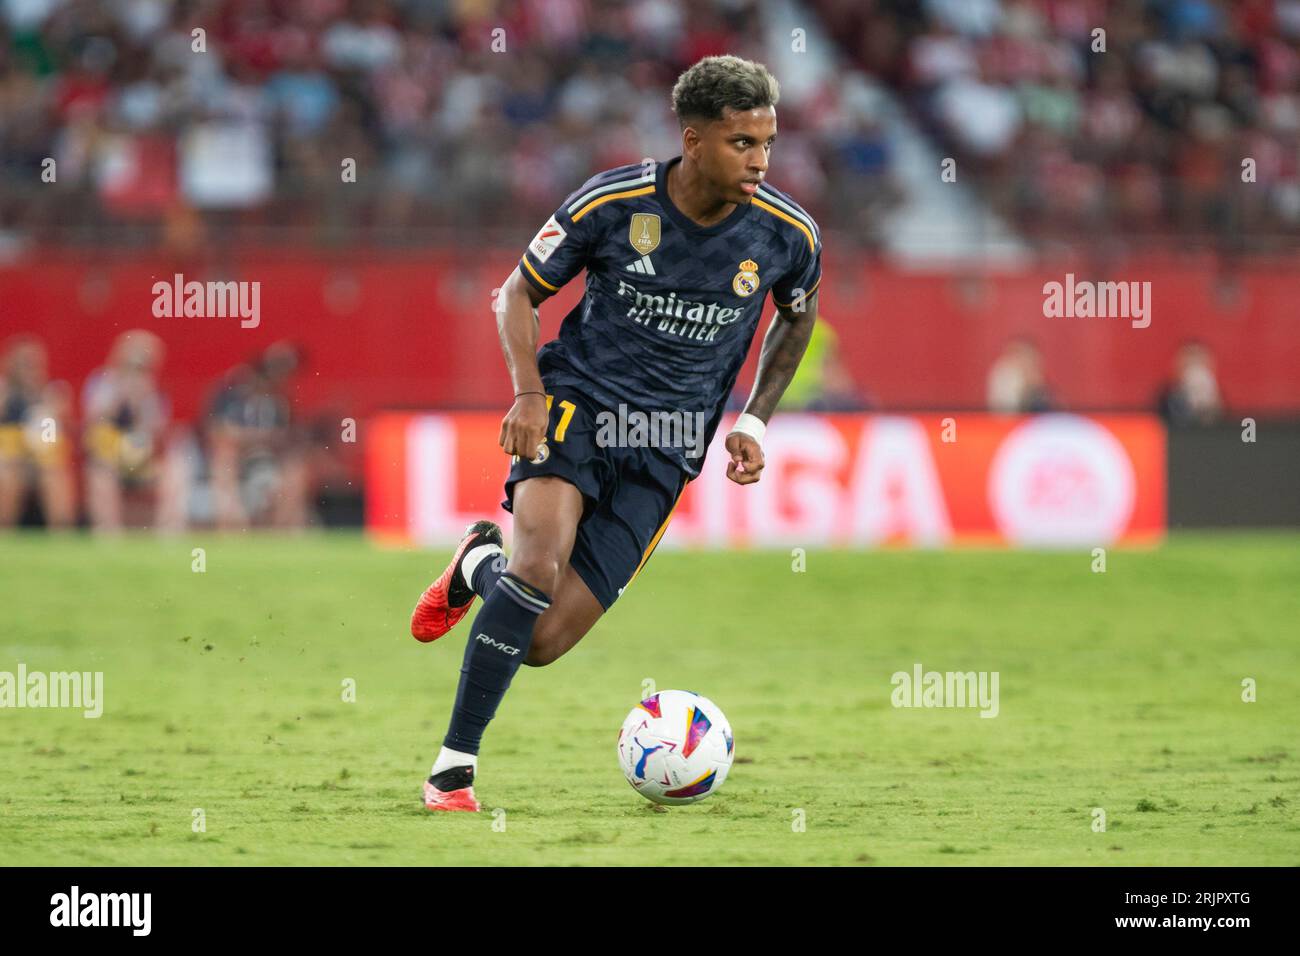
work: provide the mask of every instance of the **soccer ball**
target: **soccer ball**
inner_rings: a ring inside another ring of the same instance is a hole
[[[625,776],[634,789],[653,802],[661,804],[688,804],[704,799],[722,786],[734,758],[734,740],[729,723],[719,708],[708,699],[689,691],[665,690],[641,701],[626,718],[618,736],[618,757]]]

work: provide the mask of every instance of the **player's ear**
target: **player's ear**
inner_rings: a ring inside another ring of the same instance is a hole
[[[690,155],[693,160],[702,140],[700,132],[695,123],[691,123],[684,127],[682,135],[683,155]]]

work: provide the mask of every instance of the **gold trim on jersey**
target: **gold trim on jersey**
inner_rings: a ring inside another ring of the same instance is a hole
[[[541,277],[536,270],[527,259],[526,255],[521,258],[521,262],[528,270],[536,280],[539,283],[547,289],[553,292],[559,292],[558,287],[551,284]]]
[[[590,211],[603,204],[618,199],[653,194],[656,188],[653,184],[643,187],[614,193],[597,198],[586,205],[570,218],[576,223]]]
[[[806,290],[803,295],[799,297],[787,304],[778,303],[773,295],[773,303],[779,308],[787,309],[793,307],[797,302],[806,300],[818,287],[823,277],[819,275],[817,280],[810,289]]]
[[[756,197],[750,200],[752,204],[793,225],[804,233],[810,244],[810,250],[816,252],[816,243],[812,233],[808,227],[791,216]]]
[[[667,516],[650,543],[643,553],[642,559],[625,587],[629,587],[649,560],[656,547],[666,531],[671,521],[676,509],[684,494],[685,485],[683,485]]]

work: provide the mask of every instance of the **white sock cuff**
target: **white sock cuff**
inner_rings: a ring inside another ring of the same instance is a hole
[[[445,770],[457,767],[470,766],[477,770],[477,755],[463,753],[452,750],[444,746],[440,750],[431,769],[430,777]]]
[[[503,553],[503,549],[495,543],[488,543],[471,548],[462,559],[461,570],[462,576],[467,586],[472,587],[474,572],[482,561],[496,554]]]

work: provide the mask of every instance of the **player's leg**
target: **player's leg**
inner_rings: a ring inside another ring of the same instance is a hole
[[[75,488],[70,467],[65,461],[53,460],[38,465],[38,478],[41,500],[48,528],[70,528],[75,524],[76,515]]]
[[[208,435],[208,457],[211,479],[211,487],[216,526],[220,530],[237,530],[245,528],[249,523],[249,516],[245,514],[240,488],[241,474],[241,446],[237,431],[233,427],[215,422]]]
[[[583,507],[583,495],[570,481],[554,476],[539,476],[520,481],[513,487],[514,551],[508,562],[502,562],[499,545],[483,544],[466,552],[460,575],[484,600],[469,633],[449,729],[425,787],[425,804],[430,809],[478,809],[471,789],[482,737],[530,647],[537,621],[551,606],[551,597],[561,579],[561,568],[566,568]]]
[[[426,806],[432,809],[475,809],[472,791],[455,798],[448,791],[469,790],[476,768],[478,743],[516,669],[528,657],[538,620],[547,613],[561,591],[580,522],[605,495],[612,468],[598,438],[597,409],[583,393],[562,386],[548,387],[548,405],[551,411],[547,439],[534,459],[515,459],[507,479],[505,507],[515,515],[513,553],[507,562],[503,554],[501,530],[491,522],[476,522],[463,539],[450,566],[421,599],[412,620],[412,634],[425,642],[441,636],[468,612],[476,594],[485,600],[469,634],[452,723],[426,788]],[[556,619],[568,621],[562,604]],[[551,656],[547,645],[538,654]]]
[[[272,511],[272,523],[277,529],[305,530],[309,522],[309,468],[306,456],[298,448],[291,448],[278,455],[279,484]]]
[[[120,476],[112,464],[93,460],[87,464],[85,472],[86,484],[86,505],[92,529],[97,532],[116,532],[123,528],[123,490]]]
[[[540,476],[519,482],[514,488],[513,501],[514,526],[513,531],[513,550],[506,568],[507,573],[549,593],[556,591],[572,550],[584,507],[582,494],[576,486],[564,478],[553,476]]]
[[[524,664],[535,667],[550,664],[567,652],[583,638],[606,611],[583,579],[571,565],[566,565],[553,596],[552,605],[538,619]]]
[[[161,534],[174,534],[185,530],[188,522],[190,493],[196,482],[198,468],[197,463],[200,452],[197,440],[191,432],[187,431],[170,442],[162,456],[155,516],[155,528]]]
[[[0,456],[0,527],[8,527],[16,524],[19,518],[26,488],[23,471],[24,463],[19,459],[8,459]]]
[[[560,587],[559,577],[573,543],[576,522],[566,518],[563,536],[548,524],[556,518],[555,498],[580,518],[600,500],[611,470],[597,441],[596,411],[578,391],[556,386],[547,397],[551,415],[547,439],[535,460],[515,458],[507,479],[504,509],[515,512],[515,547],[509,571],[549,593]],[[411,620],[411,634],[422,642],[432,642],[450,631],[468,612],[475,596],[487,596],[495,586],[497,577],[506,570],[504,561],[498,561],[504,544],[500,527],[487,520],[470,525],[449,565],[418,601]],[[522,511],[515,507],[514,495],[528,484]],[[477,580],[480,568],[486,576]]]
[[[619,478],[578,529],[568,562],[549,609],[539,619],[525,663],[536,667],[551,663],[575,647],[645,566],[666,530],[685,483],[684,476],[666,460],[637,449],[619,456]]]
[[[26,491],[26,470],[25,437],[21,423],[0,423],[0,528],[15,525],[20,518]]]

